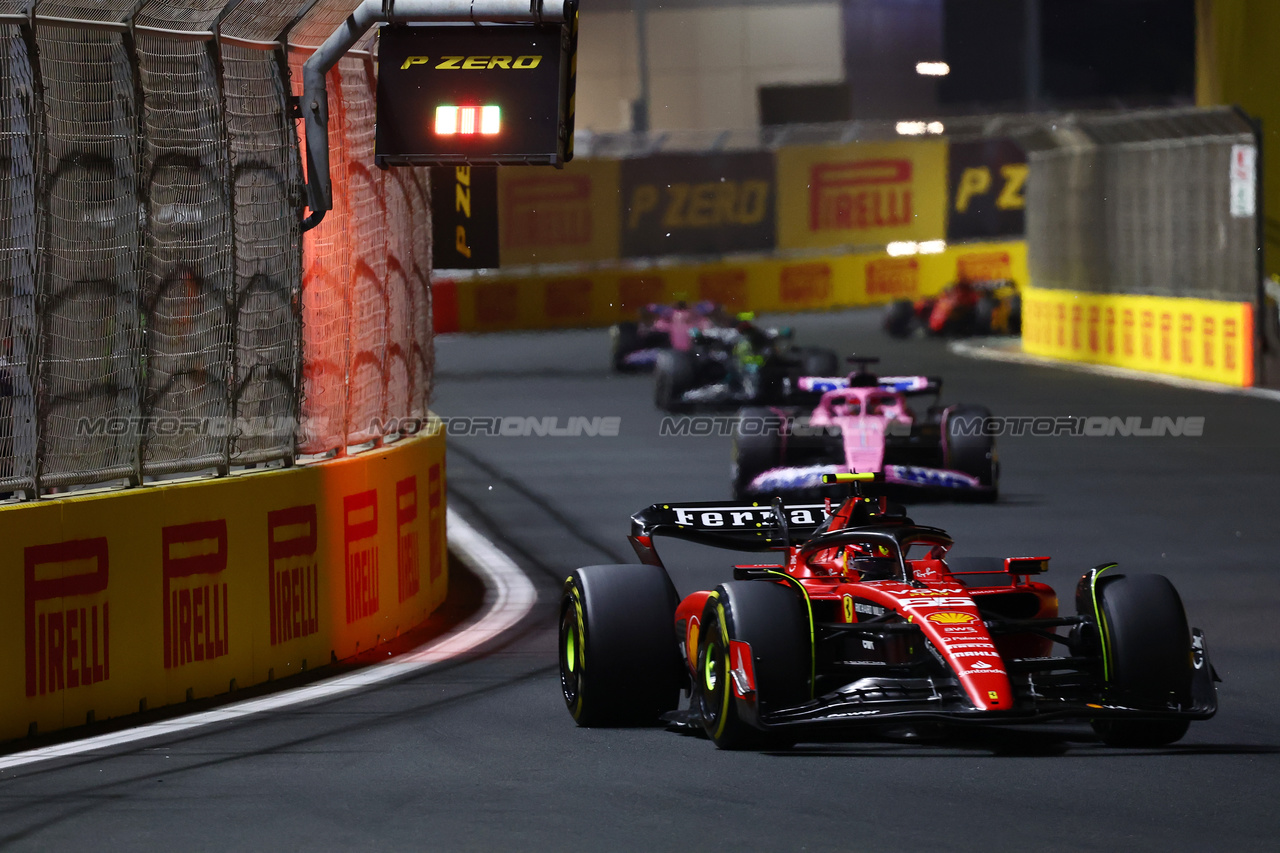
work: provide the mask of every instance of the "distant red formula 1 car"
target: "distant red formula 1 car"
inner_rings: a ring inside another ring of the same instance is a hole
[[[970,282],[961,280],[935,296],[922,298],[915,301],[899,300],[886,307],[882,324],[885,331],[893,337],[906,338],[919,331],[932,336],[949,336],[1019,334],[1021,329],[1021,300],[1016,286],[1012,281],[1000,280]]]
[[[975,573],[947,557],[953,541],[943,530],[918,525],[883,500],[854,495],[833,510],[830,505],[656,504],[632,516],[631,542],[643,564],[581,567],[567,578],[560,607],[559,654],[562,695],[572,716],[582,726],[646,725],[660,720],[702,731],[721,748],[773,747],[873,726],[916,724],[1021,724],[1064,719],[1088,720],[1105,743],[1115,746],[1152,747],[1180,740],[1191,721],[1207,719],[1217,711],[1215,679],[1201,630],[1189,629],[1180,597],[1163,576],[1123,574],[1111,563],[1084,572],[1075,590],[1075,616],[1061,616],[1054,589],[1032,578],[1047,569],[1049,558],[1013,556],[998,562],[999,571]],[[734,580],[679,599],[652,541],[659,534],[741,551],[773,552],[780,561],[734,566]],[[678,709],[682,687],[690,701]]]

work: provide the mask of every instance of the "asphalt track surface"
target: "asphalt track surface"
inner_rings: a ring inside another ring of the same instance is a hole
[[[629,514],[655,501],[724,499],[728,494],[728,437],[661,437],[648,376],[610,376],[603,331],[446,338],[439,341],[436,411],[447,416],[619,417],[618,437],[474,437],[449,439],[449,502],[520,564],[538,587],[540,602],[520,626],[479,655],[366,692],[129,747],[0,773],[0,844],[15,849],[680,850],[1273,850],[1280,846],[1280,725],[1280,559],[1280,403],[1038,367],[965,360],[932,341],[890,342],[876,333],[874,312],[787,317],[799,341],[882,355],[885,371],[942,374],[946,401],[983,403],[1000,415],[1203,416],[1203,437],[1007,437],[1001,440],[1002,496],[997,505],[913,505],[914,519],[950,530],[960,555],[1051,554],[1050,574],[1068,613],[1079,572],[1102,561],[1170,576],[1182,594],[1192,623],[1204,629],[1221,683],[1219,714],[1169,749],[1117,750],[1102,746],[1085,725],[976,731],[958,740],[922,743],[871,736],[851,743],[806,744],[778,753],[723,753],[703,739],[663,729],[578,729],[563,708],[555,662],[555,611],[560,583],[578,565],[634,561],[625,538]],[[663,551],[681,593],[728,580],[732,556],[674,542]]]

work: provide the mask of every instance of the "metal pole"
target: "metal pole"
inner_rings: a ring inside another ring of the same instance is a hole
[[[1265,249],[1266,245],[1266,228],[1264,182],[1264,144],[1262,119],[1251,117],[1250,121],[1255,138],[1255,204],[1256,250],[1256,307],[1254,319],[1254,386],[1270,386],[1277,377],[1265,376],[1266,365],[1272,360],[1267,358],[1267,349],[1271,342],[1270,337],[1267,333],[1267,309]]]
[[[631,111],[632,131],[638,133],[647,133],[650,129],[650,79],[647,44],[647,0],[634,0],[633,6],[635,19],[639,90],[637,100],[633,102]]]
[[[1042,18],[1041,13],[1041,0],[1025,0],[1024,8],[1025,44],[1025,101],[1027,111],[1039,110],[1042,70],[1041,41]]]

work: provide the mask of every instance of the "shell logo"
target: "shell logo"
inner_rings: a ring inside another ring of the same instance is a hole
[[[930,621],[945,625],[952,625],[968,623],[976,621],[976,617],[972,615],[960,612],[950,611],[931,614],[926,618]]]

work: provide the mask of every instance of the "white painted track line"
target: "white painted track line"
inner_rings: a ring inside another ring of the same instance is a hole
[[[519,623],[534,605],[538,596],[531,582],[513,561],[452,510],[447,511],[448,542],[452,552],[483,580],[487,589],[481,612],[455,630],[403,655],[344,675],[219,708],[114,732],[0,757],[0,771],[46,760],[66,757],[186,731],[345,694],[429,668],[462,655],[495,638]]]
[[[1280,401],[1280,391],[1255,387],[1241,387],[1107,365],[1061,360],[1029,354],[1022,351],[1019,343],[1014,343],[1005,338],[977,338],[949,342],[948,349],[952,352],[965,357],[1070,370],[1108,377],[1153,382],[1193,390],[1254,397]]]

